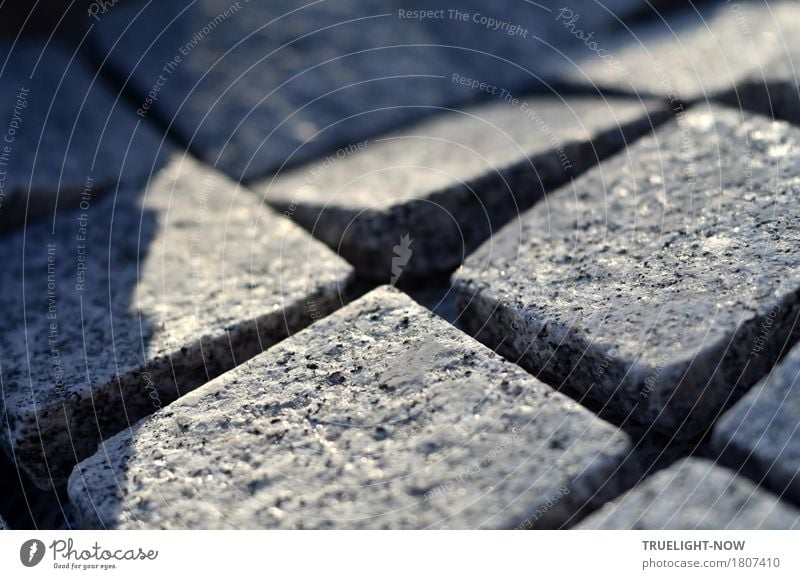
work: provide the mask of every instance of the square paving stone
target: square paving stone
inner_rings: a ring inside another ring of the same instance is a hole
[[[100,198],[87,197],[78,209],[59,212],[55,220],[45,220],[0,240],[6,263],[0,274],[0,321],[0,365],[4,424],[1,437],[5,449],[38,486],[61,488],[75,463],[95,451],[98,440],[119,430],[338,307],[352,268],[294,224],[260,205],[255,196],[188,157],[176,153],[145,182],[128,183]]]
[[[800,347],[795,347],[768,376],[723,416],[715,428],[712,439],[714,447],[721,455],[723,462],[735,468],[742,468],[755,480],[761,481],[775,492],[795,502],[800,504]],[[771,321],[763,326],[762,333],[770,332]]]
[[[85,188],[90,188],[97,194],[115,184],[118,180],[146,176],[150,173],[160,153],[161,136],[149,123],[143,122],[98,79],[81,59],[56,41],[21,40],[20,42],[0,41],[0,52],[6,55],[0,86],[0,233],[19,226],[28,220],[78,205]]]
[[[621,27],[620,22],[646,11],[647,6],[636,0],[605,0],[601,3],[591,0],[540,0],[535,2],[513,1],[489,3],[479,0],[462,0],[455,4],[446,0],[405,0],[400,3],[400,9],[434,11],[433,16],[420,21],[438,41],[450,48],[452,58],[486,82],[502,86],[509,90],[524,86],[526,81],[536,86],[557,77],[552,71],[572,66],[572,52],[583,56],[583,44],[574,38],[579,27],[598,34],[604,31],[611,34]]]
[[[685,459],[651,477],[620,498],[611,502],[577,526],[582,529],[694,530],[800,529],[800,511],[782,502],[774,495],[761,489],[748,480],[705,459]]]
[[[544,192],[557,187],[667,119],[669,115],[662,103],[617,99],[534,97],[505,101],[499,92],[494,102],[462,110],[448,110],[415,126],[343,149],[315,163],[254,183],[253,188],[264,195],[267,202],[297,221],[349,261],[363,275],[385,283],[396,283],[401,276],[411,277],[453,271],[487,236],[541,198]]]
[[[222,0],[204,0],[187,5],[181,0],[168,0],[144,6],[134,4],[116,6],[101,17],[89,38],[110,67],[126,77],[141,101],[140,113],[146,117],[154,115],[168,123],[198,156],[238,179],[265,174],[284,165],[319,155],[358,138],[381,131],[425,113],[425,106],[442,104],[470,91],[446,78],[456,67],[445,48],[435,48],[435,38],[416,22],[397,19],[396,9],[403,3],[391,1],[323,1],[305,5],[289,0],[264,3]]]
[[[789,124],[714,106],[694,109],[551,195],[484,244],[454,276],[461,325],[542,379],[591,405],[614,422],[690,440],[708,431],[719,413],[770,370],[785,343],[797,340],[798,293],[800,289],[800,229],[797,209],[800,198],[800,131]],[[770,332],[762,336],[762,324],[771,321]]]
[[[116,5],[98,18],[89,40],[116,74],[126,79],[141,101],[140,110],[145,117],[153,115],[166,122],[197,155],[238,179],[248,179],[275,171],[285,164],[296,164],[433,112],[429,108],[486,97],[486,93],[451,81],[453,72],[513,91],[526,87],[544,87],[540,73],[546,59],[567,62],[556,46],[557,40],[573,36],[554,23],[555,3],[506,2],[502,9],[473,1],[458,5],[402,0],[330,0],[303,5],[289,0],[276,0],[266,3],[223,0],[202,0],[188,4],[180,0],[165,0],[147,5],[132,3]],[[566,0],[594,27],[615,22],[615,14],[629,14],[640,7],[634,0],[615,0],[605,9],[591,1]]]
[[[604,90],[667,98],[677,107],[683,102],[691,102],[724,95],[753,75],[757,75],[776,58],[786,54],[787,46],[793,44],[799,12],[796,2],[766,2],[745,0],[740,2],[691,5],[649,18],[627,30],[597,31],[579,21],[574,23],[562,18],[559,23],[574,35],[573,44],[582,49],[583,54],[571,52],[573,65],[556,62],[551,75],[568,83]]]
[[[796,124],[800,124],[800,91],[797,71],[797,67],[800,62],[800,44],[796,32],[800,23],[800,5],[793,2],[771,6],[775,21],[781,27],[775,34],[774,42],[777,46],[762,63],[760,68],[752,71],[728,93],[721,96],[721,100],[731,105],[740,107],[776,118],[784,119]],[[762,50],[756,43],[747,48],[754,52]]]
[[[80,523],[85,527],[130,528],[384,528],[562,526],[586,505],[597,504],[618,492],[630,443],[627,436],[498,356],[391,287],[381,287],[101,444],[96,455],[79,464],[70,478],[69,493]]]

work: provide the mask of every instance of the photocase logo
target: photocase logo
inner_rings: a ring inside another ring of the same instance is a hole
[[[400,244],[394,246],[393,250],[395,257],[392,258],[391,272],[392,274],[390,282],[394,287],[403,271],[403,267],[407,265],[413,254],[413,252],[410,247],[413,242],[408,233],[400,238]]]
[[[20,549],[20,559],[23,565],[27,567],[33,567],[41,562],[45,554],[45,546],[43,542],[37,539],[32,539],[24,542]]]

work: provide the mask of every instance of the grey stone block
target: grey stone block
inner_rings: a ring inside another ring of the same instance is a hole
[[[733,87],[764,68],[775,58],[786,53],[786,44],[794,41],[797,18],[797,5],[793,2],[745,1],[732,3],[708,3],[696,6],[691,5],[663,16],[650,18],[629,30],[597,31],[579,21],[572,24],[562,19],[559,23],[574,35],[573,43],[582,49],[577,53],[570,52],[575,63],[568,67],[557,62],[558,70],[552,70],[553,76],[572,83],[605,90],[630,92],[644,96],[667,98],[677,106],[681,102],[692,102],[729,93]],[[590,33],[595,33],[591,39],[584,38]]]
[[[148,122],[143,122],[94,76],[78,55],[74,59],[68,49],[57,42],[22,40],[16,43],[0,41],[1,53],[8,55],[3,67],[0,86],[0,230],[8,230],[19,226],[27,220],[79,205],[84,188],[91,187],[96,195],[123,179],[147,176],[158,161],[161,138]]]
[[[785,342],[796,340],[800,275],[800,231],[797,227],[799,188],[796,152],[800,146],[800,131],[789,125],[719,107],[699,107],[630,147],[626,153],[606,161],[524,214],[470,256],[454,278],[463,327],[549,383],[587,401],[616,423],[656,430],[687,441],[707,432],[719,413],[770,370]],[[770,331],[763,337],[762,326],[769,319]]]
[[[428,108],[473,100],[486,95],[450,81],[453,72],[513,90],[529,86],[543,87],[540,73],[547,58],[565,59],[552,44],[568,33],[553,25],[553,2],[543,8],[524,2],[505,3],[502,9],[481,2],[453,3],[398,0],[336,0],[303,5],[287,0],[264,3],[205,0],[187,5],[181,0],[166,0],[146,6],[118,4],[99,19],[90,38],[104,59],[131,84],[142,100],[142,110],[165,119],[198,156],[242,180],[272,173],[286,163],[296,164],[433,112]],[[596,27],[614,21],[612,13],[590,1],[572,1]],[[618,13],[634,11],[640,3],[630,0],[617,0],[609,7]],[[451,16],[450,8],[465,16]]]
[[[141,99],[144,115],[156,114],[168,121],[197,155],[238,179],[265,174],[287,163],[296,163],[422,114],[426,106],[443,104],[466,90],[444,78],[457,67],[447,56],[447,50],[434,48],[435,40],[418,22],[397,19],[396,9],[403,4],[378,0],[312,3],[306,6],[287,0],[266,3],[205,0],[188,6],[181,0],[170,0],[144,7],[134,4],[116,6],[97,22],[91,39],[113,68],[126,76]]]
[[[298,222],[352,263],[361,274],[385,283],[395,283],[399,278],[451,271],[490,234],[541,198],[544,192],[557,187],[667,119],[668,113],[660,103],[615,99],[536,97],[506,103],[498,92],[497,102],[463,110],[443,112],[433,119],[327,157],[316,163],[255,183],[252,188],[265,195],[266,201]]]
[[[576,24],[588,32],[618,34],[619,22],[646,9],[642,2],[634,0],[605,0],[601,3],[590,0],[543,0],[534,2],[512,1],[488,3],[478,0],[461,0],[457,3],[440,0],[403,0],[402,7],[428,10],[445,9],[444,19],[427,19],[422,22],[436,39],[451,48],[453,58],[483,80],[511,90],[527,82],[536,85],[558,77],[554,71],[573,66],[572,53],[584,54],[582,42],[576,40],[574,33]]]
[[[761,67],[752,71],[730,91],[719,98],[724,102],[776,118],[784,119],[796,124],[800,124],[800,89],[798,83],[797,67],[800,62],[800,41],[797,37],[796,31],[800,22],[800,6],[794,2],[772,5],[775,23],[780,27],[776,32],[773,42],[778,48],[769,52],[769,56],[763,59]],[[754,43],[753,53],[760,52],[760,47]]]
[[[79,464],[70,478],[69,493],[80,524],[86,527],[127,528],[350,528],[507,527],[523,524],[538,527],[562,526],[585,505],[598,504],[619,490],[621,466],[630,448],[627,436],[499,357],[393,288],[380,288],[101,444],[96,455]]]
[[[735,468],[742,468],[756,480],[760,481],[777,493],[800,504],[800,436],[798,418],[800,414],[800,387],[797,382],[800,375],[800,347],[795,347],[771,373],[721,418],[714,430],[712,442],[724,462]],[[768,324],[762,331],[770,331]]]
[[[579,524],[579,529],[710,530],[800,529],[800,512],[737,474],[703,459],[685,459],[667,469],[657,473],[618,499],[611,502]]]
[[[2,427],[1,442],[38,486],[61,488],[76,462],[94,452],[98,441],[226,370],[339,306],[352,268],[295,225],[261,206],[254,196],[190,158],[176,154],[144,183],[128,183],[101,198],[85,197],[83,205],[0,240],[5,266],[0,273],[0,321],[0,366],[2,385],[0,408],[8,422]]]

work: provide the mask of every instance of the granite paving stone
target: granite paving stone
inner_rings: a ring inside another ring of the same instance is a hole
[[[401,4],[404,9],[434,11],[434,17],[421,20],[438,42],[451,47],[453,58],[483,80],[512,90],[530,84],[534,86],[559,78],[551,71],[572,65],[572,53],[583,54],[583,45],[575,40],[575,25],[580,21],[580,26],[597,34],[603,31],[611,33],[620,27],[619,22],[639,13],[648,7],[635,0],[605,0],[601,3],[590,0],[544,0],[533,2],[511,0],[504,2],[487,3],[480,0],[462,0],[456,4],[443,0],[404,0]],[[437,11],[441,11],[441,17],[436,17]]]
[[[662,103],[617,99],[534,97],[506,100],[497,94],[493,102],[460,110],[443,110],[434,118],[383,137],[367,140],[315,163],[256,182],[253,186],[270,204],[298,222],[352,263],[361,274],[385,283],[396,283],[399,278],[453,271],[490,234],[543,196],[544,192],[557,187],[667,119],[669,115]]]
[[[38,487],[62,489],[75,462],[94,452],[97,442],[264,349],[287,335],[337,308],[345,297],[352,268],[294,224],[261,205],[255,196],[189,157],[174,152],[157,172],[141,182],[128,182],[98,199],[88,195],[77,210],[59,212],[55,221],[39,222],[0,240],[5,266],[0,273],[0,321],[0,362],[3,416],[2,443]]]
[[[698,107],[580,177],[511,223],[474,253],[454,276],[462,326],[545,381],[574,395],[620,425],[656,430],[687,441],[707,432],[720,412],[771,369],[785,343],[797,340],[798,292],[800,288],[800,229],[796,207],[800,190],[797,155],[800,132],[789,124],[717,106]],[[768,321],[770,332],[761,332]]]
[[[780,3],[772,7],[775,20],[781,28],[776,32],[774,43],[778,46],[764,60],[759,68],[751,72],[726,94],[721,95],[720,100],[732,105],[737,106],[772,117],[787,120],[795,124],[800,124],[800,89],[798,85],[797,63],[800,62],[800,42],[797,38],[796,32],[800,19],[800,7],[795,3]],[[756,52],[758,44],[753,44],[751,51]]]
[[[691,5],[645,21],[627,30],[595,31],[581,21],[573,22],[563,19],[559,22],[574,35],[573,43],[583,50],[572,57],[574,63],[570,67],[556,62],[550,76],[579,85],[586,85],[608,91],[620,91],[669,99],[677,106],[682,102],[690,102],[725,95],[740,83],[751,84],[753,75],[761,77],[761,71],[775,59],[784,55],[794,39],[800,10],[795,2],[745,1],[732,3],[719,2]]]
[[[619,493],[630,442],[626,435],[493,353],[389,285],[379,288],[99,445],[98,453],[78,465],[69,480],[69,495],[82,527],[129,528],[298,528],[559,527],[587,505],[598,505]]]
[[[735,468],[742,468],[754,479],[768,486],[775,492],[795,502],[800,503],[800,403],[800,386],[797,381],[800,376],[800,347],[795,347],[767,377],[723,416],[715,428],[712,439],[713,445],[725,463]],[[771,328],[768,323],[761,331],[766,332]]]
[[[200,157],[238,179],[262,175],[289,163],[296,163],[424,113],[428,105],[439,105],[470,91],[444,78],[456,68],[445,49],[434,49],[435,38],[416,22],[397,19],[396,9],[400,2],[375,0],[356,2],[316,2],[305,5],[289,0],[262,3],[221,0],[204,0],[187,5],[181,0],[170,0],[143,6],[135,4],[119,5],[103,16],[90,37],[110,67],[131,78],[130,83],[142,100],[141,112],[146,116],[155,114],[166,120]]]
[[[288,0],[261,3],[225,0],[201,0],[190,4],[177,0],[145,4],[121,3],[102,15],[90,35],[90,42],[117,74],[130,79],[130,86],[141,97],[143,115],[156,115],[171,126],[196,154],[239,180],[266,175],[287,163],[296,164],[433,112],[428,108],[481,98],[481,92],[450,81],[453,72],[513,91],[547,86],[540,74],[546,56],[566,61],[554,44],[574,37],[553,22],[556,3],[503,2],[503,8],[469,1],[459,5],[403,0],[322,1],[304,5]],[[568,0],[562,4],[575,6],[592,26],[605,26],[615,22],[615,15],[635,12],[641,4],[633,0],[607,1],[608,11],[590,1]]]
[[[800,529],[800,511],[782,502],[775,496],[761,489],[745,478],[708,460],[691,458],[683,460],[651,477],[618,499],[611,502],[579,524],[579,529],[654,530],[713,530]]]
[[[142,121],[99,80],[79,56],[73,57],[67,49],[58,43],[24,39],[16,43],[6,40],[0,41],[0,52],[8,56],[0,70],[0,140],[0,231],[13,229],[28,220],[78,205],[85,187],[91,187],[96,195],[120,180],[148,175],[158,161],[161,137],[151,125]]]

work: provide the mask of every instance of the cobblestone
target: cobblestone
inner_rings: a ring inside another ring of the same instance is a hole
[[[478,0],[462,0],[455,6],[445,0],[405,0],[402,6],[427,10],[438,9],[441,13],[421,21],[438,41],[451,47],[453,58],[462,68],[467,69],[487,82],[503,86],[510,90],[521,88],[527,85],[548,87],[549,74],[552,68],[574,66],[570,60],[572,52],[582,54],[585,40],[577,38],[583,29],[584,34],[610,32],[621,21],[643,10],[642,3],[635,0],[604,0],[601,8],[594,0],[541,0],[534,2],[506,2],[492,4]]]
[[[574,56],[574,66],[561,66],[551,72],[552,76],[579,85],[590,85],[602,90],[621,91],[645,96],[666,98],[677,105],[678,101],[689,102],[728,95],[739,83],[747,83],[775,59],[783,56],[793,39],[799,12],[795,2],[744,2],[708,3],[702,6],[687,6],[660,18],[651,18],[627,31],[607,32],[583,28],[585,35],[595,31],[594,45],[584,47],[583,56]]]
[[[114,185],[118,180],[148,176],[157,160],[161,137],[148,123],[141,123],[134,113],[94,76],[80,57],[73,60],[65,48],[55,41],[48,43],[24,39],[14,45],[4,39],[0,44],[0,52],[10,55],[3,68],[0,86],[0,228],[7,231],[37,217],[79,205],[84,191],[89,188],[96,194]]]
[[[630,147],[626,153],[601,164],[523,215],[519,224],[510,224],[470,256],[455,280],[462,325],[547,382],[566,389],[623,423],[644,425],[683,439],[704,434],[720,411],[771,369],[784,343],[797,338],[800,230],[795,208],[799,192],[798,165],[791,153],[800,146],[800,132],[787,124],[718,107],[699,108]]]
[[[448,81],[445,76],[458,68],[445,51],[431,46],[437,43],[425,28],[397,18],[395,9],[403,3],[378,1],[313,3],[303,6],[288,0],[277,0],[267,3],[209,0],[188,6],[178,1],[159,2],[139,13],[141,6],[117,6],[95,27],[94,41],[101,54],[109,56],[111,67],[133,77],[131,81],[141,98],[140,114],[148,116],[155,114],[165,118],[200,157],[238,179],[267,174],[286,163],[297,163],[423,114],[427,106],[445,104],[467,90]]]
[[[125,528],[381,528],[561,526],[583,507],[619,492],[620,466],[631,446],[625,435],[500,358],[391,287],[376,290],[111,439],[74,470],[68,491],[83,526]]]
[[[0,241],[6,260],[0,279],[2,398],[2,409],[9,423],[2,430],[2,442],[38,486],[61,488],[75,463],[95,451],[97,442],[172,400],[339,306],[352,269],[294,224],[261,207],[254,196],[188,157],[176,153],[146,184],[130,183],[99,199],[87,199],[85,208],[60,212],[55,221],[41,222]]]
[[[172,126],[199,156],[235,177],[248,179],[270,173],[285,163],[296,164],[433,112],[428,108],[472,100],[470,90],[449,80],[454,72],[511,90],[544,85],[540,74],[545,56],[563,59],[555,45],[572,36],[555,22],[556,12],[566,5],[593,27],[606,27],[615,22],[614,14],[625,15],[636,11],[640,4],[632,0],[609,2],[609,11],[592,10],[593,1],[572,0],[565,3],[504,3],[503,9],[471,1],[458,6],[405,0],[338,1],[301,5],[285,0],[264,4],[222,0],[208,0],[186,7],[184,2],[163,1],[140,12],[140,6],[116,6],[95,26],[94,44],[110,61],[110,66],[131,80],[142,101],[142,115],[158,114]]]
[[[800,62],[800,44],[796,37],[797,24],[800,23],[800,6],[792,2],[784,2],[771,6],[775,22],[781,27],[772,41],[777,47],[770,56],[764,58],[758,70],[752,71],[731,90],[721,96],[722,100],[733,106],[740,107],[771,117],[784,119],[796,124],[800,124],[800,91],[795,63]],[[759,39],[754,41],[751,51],[755,52]]]
[[[582,522],[578,527],[582,529],[710,530],[800,529],[800,512],[731,471],[704,459],[686,459],[656,474],[617,500],[613,501]]]
[[[253,188],[264,193],[267,202],[294,219],[352,263],[361,274],[386,283],[395,283],[401,275],[408,277],[453,271],[472,250],[501,226],[540,199],[542,195],[620,149],[668,118],[667,110],[658,103],[615,99],[607,100],[545,97],[521,99],[494,86],[497,101],[465,110],[442,112],[434,119],[339,152],[317,163],[256,183]]]
[[[800,91],[795,72],[800,5],[790,0],[676,3],[665,0],[548,0],[489,3],[476,0],[323,0],[305,5],[287,0],[166,0],[145,3],[117,2],[2,8],[0,136],[0,396],[0,497],[0,528],[467,528],[800,529],[797,377],[800,373],[800,156]]]
[[[753,478],[765,484],[775,492],[800,504],[800,435],[798,421],[800,414],[800,390],[797,383],[800,373],[800,347],[795,347],[772,373],[754,388],[721,419],[714,430],[713,445],[726,463],[735,468],[744,468]]]

